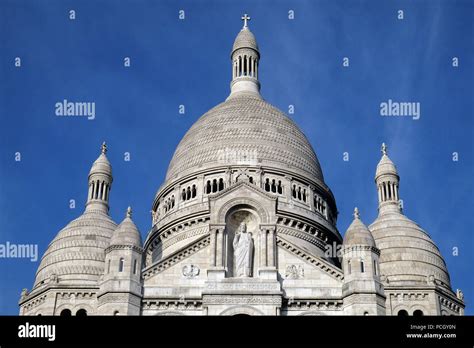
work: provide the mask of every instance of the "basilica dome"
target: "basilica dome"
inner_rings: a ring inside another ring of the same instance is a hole
[[[275,167],[288,171],[293,171],[323,182],[323,176],[319,162],[313,149],[305,136],[293,121],[276,108],[263,100],[258,95],[242,93],[229,98],[206,113],[190,128],[179,144],[170,163],[166,177],[167,181],[172,180],[193,172],[225,164],[227,159],[235,160],[233,164],[245,163]]]
[[[117,226],[108,215],[100,211],[87,211],[82,215],[71,222],[60,231],[48,247],[42,259],[36,275],[34,289],[48,283],[58,281],[63,284],[92,285],[96,285],[100,277],[104,271],[105,249],[109,246],[111,236]]]
[[[395,212],[380,215],[369,227],[377,246],[381,250],[380,265],[380,273],[385,276],[389,284],[396,285],[402,285],[425,284],[428,282],[436,280],[441,282],[446,287],[450,288],[450,280],[446,265],[441,255],[439,250],[428,234],[417,224],[402,214]]]

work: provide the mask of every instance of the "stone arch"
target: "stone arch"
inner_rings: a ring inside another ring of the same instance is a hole
[[[422,305],[416,304],[412,306],[411,306],[409,311],[410,315],[414,315],[415,311],[421,311],[423,316],[428,315],[429,315],[427,309]]]
[[[257,309],[251,306],[243,305],[236,305],[238,306],[233,306],[222,311],[219,315],[223,316],[244,315],[264,315],[264,313]]]
[[[65,310],[69,310],[72,316],[75,311],[73,310],[73,306],[69,304],[63,304],[55,308],[54,315],[61,316],[62,311]]]
[[[225,224],[225,220],[231,210],[235,210],[237,206],[247,207],[255,211],[259,218],[261,223],[266,224],[264,223],[269,223],[269,217],[268,213],[258,201],[252,198],[234,198],[223,205],[218,212],[216,224]]]
[[[403,304],[398,304],[400,305],[395,306],[392,311],[392,315],[396,316],[400,314],[398,313],[403,310],[407,312],[407,315],[410,315],[409,307],[407,305]]]

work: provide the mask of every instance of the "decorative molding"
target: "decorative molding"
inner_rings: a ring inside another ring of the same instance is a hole
[[[292,265],[287,265],[285,275],[286,279],[300,279],[304,278],[304,269],[303,265],[299,264],[300,265],[290,264]]]
[[[265,296],[257,295],[259,296],[251,295],[203,295],[203,306],[212,305],[269,305],[274,305],[280,307],[282,303],[281,296],[277,296],[273,295]]]
[[[206,247],[210,244],[210,238],[209,233],[205,235],[196,241],[191,245],[183,249],[179,250],[175,253],[169,256],[155,264],[148,267],[142,271],[142,275],[143,279],[146,279],[157,274],[162,272],[172,266],[187,258],[202,249]]]
[[[188,265],[183,266],[182,271],[183,276],[188,279],[192,279],[197,277],[200,273],[200,269],[199,267],[192,264]]]
[[[337,280],[342,282],[344,279],[343,271],[339,269],[318,257],[313,256],[291,243],[279,236],[277,236],[277,245],[283,248],[297,256],[301,259],[324,271],[324,272],[332,277]]]

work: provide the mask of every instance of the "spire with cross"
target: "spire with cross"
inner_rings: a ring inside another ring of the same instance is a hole
[[[385,143],[382,143],[381,150],[383,155],[387,155],[387,147]]]
[[[251,18],[246,14],[243,14],[245,15],[240,18],[244,21],[244,25],[243,28],[247,28],[248,26],[248,20],[249,22]]]

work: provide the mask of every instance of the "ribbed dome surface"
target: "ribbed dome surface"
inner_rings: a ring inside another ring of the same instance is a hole
[[[355,245],[376,246],[374,239],[372,235],[368,229],[360,219],[356,217],[351,224],[344,235],[343,244],[347,246],[351,245]]]
[[[60,283],[66,284],[87,285],[95,285],[104,271],[105,250],[108,246],[113,232],[117,226],[108,215],[95,211],[87,211],[82,215],[71,222],[61,230],[50,244],[43,257],[37,272],[34,288],[40,285],[43,280],[46,284],[54,273],[59,279]]]
[[[107,175],[112,175],[112,167],[109,161],[104,153],[101,153],[99,157],[97,159],[93,164],[92,166],[89,174],[96,173],[101,173]]]
[[[391,174],[396,175],[398,176],[396,167],[395,165],[389,157],[385,154],[384,154],[379,162],[377,166],[376,173],[375,177],[377,178],[379,176],[383,174]]]
[[[130,217],[126,217],[120,224],[117,228],[112,237],[109,245],[124,245],[135,246],[141,248],[142,246],[141,236],[135,224]]]
[[[450,282],[449,277],[445,263],[437,247],[426,232],[422,228],[402,214],[394,212],[380,215],[369,228],[381,253],[380,261],[380,274],[387,276],[390,284],[407,285],[426,284],[430,275],[450,286]]]
[[[195,122],[185,135],[179,144],[170,163],[166,177],[167,181],[209,167],[236,164],[243,160],[242,155],[246,154],[250,157],[256,157],[256,165],[267,165],[301,173],[314,179],[316,178],[323,182],[323,175],[316,155],[309,142],[292,120],[270,104],[252,95],[241,95],[232,97],[210,110]],[[238,153],[237,163],[228,163],[227,159],[232,158]]]
[[[250,48],[255,50],[258,51],[258,47],[256,39],[253,33],[246,27],[240,31],[235,40],[233,46],[232,52],[240,48]]]

